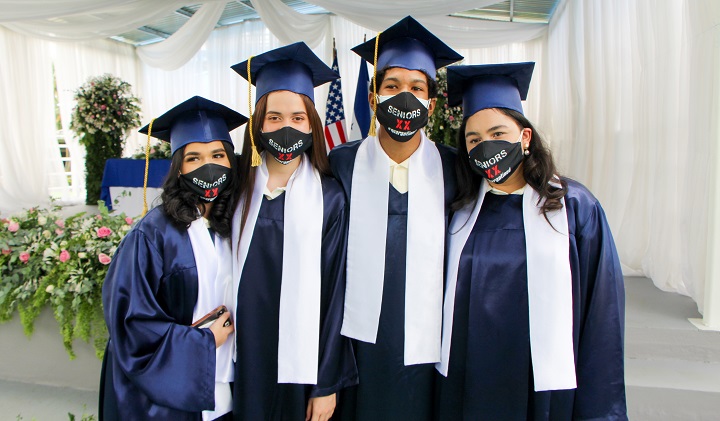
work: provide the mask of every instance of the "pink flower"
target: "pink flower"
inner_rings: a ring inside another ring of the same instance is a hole
[[[99,262],[104,265],[108,265],[111,261],[111,258],[107,255],[103,253],[100,253],[98,256]]]
[[[61,229],[57,228],[55,231],[56,235],[61,235],[65,232]]]
[[[2,253],[3,255],[7,255],[11,254],[11,249],[2,249]]]
[[[55,221],[55,223],[58,227],[63,228],[65,227],[65,223],[64,220],[59,219]]]
[[[107,108],[106,105],[101,105],[100,109],[103,110],[105,110]]]
[[[29,261],[30,255],[28,252],[21,252],[19,256],[19,258],[22,263],[26,263]]]
[[[102,218],[102,216],[101,215],[97,215],[94,217],[98,220],[101,220]]]
[[[104,226],[97,230],[97,235],[99,238],[103,238],[109,236],[112,232],[113,231]]]
[[[13,233],[18,231],[20,227],[18,222],[10,222],[10,223],[8,226],[8,230]]]
[[[70,253],[66,250],[62,250],[59,256],[59,260],[64,263],[65,262],[71,258]]]
[[[449,116],[449,121],[454,121],[454,116]]]
[[[131,225],[133,223],[133,219],[130,217],[126,217],[125,220],[126,224]]]

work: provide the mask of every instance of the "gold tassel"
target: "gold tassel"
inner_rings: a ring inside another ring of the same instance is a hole
[[[254,132],[253,122],[252,99],[251,67],[251,63],[252,55],[248,60],[247,64],[248,86],[248,98],[249,118],[249,122],[247,128],[249,131],[251,143],[251,151],[252,155],[251,164],[252,167],[259,167],[262,163],[262,159],[257,150],[255,146],[254,137],[253,130]]]
[[[373,112],[370,123],[369,132],[368,131],[369,136],[376,136],[376,123],[377,101],[377,93],[376,95],[377,87],[377,66],[378,50],[380,34],[383,32],[381,31],[377,33],[376,37],[374,53],[374,58],[373,81]]]
[[[146,157],[144,177],[143,188],[143,209],[141,217],[145,215],[148,211],[147,196],[147,187],[149,171],[149,166],[150,142],[152,130],[152,127],[155,119],[152,119],[149,125],[147,138],[146,151]]]

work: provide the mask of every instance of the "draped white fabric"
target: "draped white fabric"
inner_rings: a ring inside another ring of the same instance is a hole
[[[167,39],[162,42],[140,47],[136,50],[138,55],[146,64],[165,70],[175,70],[191,59],[206,41],[221,16],[227,2],[205,3],[180,29]]]
[[[712,0],[653,1],[649,0],[561,1],[549,26],[475,21],[445,16],[451,12],[485,5],[490,1],[453,0],[445,2],[418,0],[381,1],[313,0],[337,16],[300,16],[282,9],[279,0],[254,5],[267,24],[255,20],[213,31],[192,58],[173,71],[161,70],[129,48],[109,41],[86,44],[47,43],[0,28],[0,146],[0,212],[22,201],[40,201],[49,186],[48,169],[34,163],[47,161],[46,145],[54,139],[52,100],[52,62],[56,69],[64,125],[72,107],[67,98],[89,76],[110,72],[133,84],[142,101],[144,123],[194,94],[203,95],[248,114],[247,82],[229,69],[230,65],[299,38],[304,24],[316,18],[316,39],[305,33],[317,54],[330,64],[331,35],[336,39],[347,121],[351,121],[359,58],[348,49],[410,13],[466,57],[464,64],[536,60],[537,65],[524,111],[551,144],[561,172],[587,185],[603,204],[612,228],[626,275],[639,274],[651,277],[659,288],[690,295],[702,309],[707,257],[707,222],[712,213],[708,193],[714,185],[709,178],[717,163],[720,56],[720,3]],[[154,21],[156,17],[183,5],[184,1],[30,0],[0,0],[0,22],[22,33],[73,40],[88,37],[94,24],[96,36]],[[325,86],[315,92],[319,113],[324,117]],[[154,48],[172,56],[172,38]],[[189,42],[182,53],[189,57],[193,47]],[[119,23],[124,10],[129,20]],[[241,139],[243,128],[233,138]]]

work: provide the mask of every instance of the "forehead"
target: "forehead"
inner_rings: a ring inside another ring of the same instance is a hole
[[[383,81],[390,79],[397,79],[403,82],[419,81],[427,83],[428,79],[427,75],[423,72],[418,70],[411,70],[399,67],[393,67],[386,70]]]
[[[224,149],[223,141],[218,140],[210,142],[194,142],[188,143],[185,147],[185,154],[193,152],[196,153],[200,153],[212,151],[219,149]]]
[[[489,108],[478,111],[467,119],[466,131],[472,131],[481,132],[497,126],[502,126],[513,127],[517,125],[513,119],[505,114],[494,108]]]
[[[304,102],[300,94],[285,90],[280,91],[275,91],[268,94],[267,101],[267,111],[280,112],[291,112],[306,111]]]

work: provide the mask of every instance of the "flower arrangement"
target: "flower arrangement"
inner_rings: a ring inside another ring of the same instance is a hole
[[[149,159],[171,159],[171,146],[170,142],[162,142],[151,144],[150,148]],[[146,145],[141,145],[132,156],[133,159],[146,159]]]
[[[100,188],[105,162],[109,158],[121,157],[127,130],[140,126],[139,99],[131,94],[131,85],[110,74],[105,74],[100,76],[92,78],[75,92],[74,98],[77,102],[71,116],[70,128],[80,136],[79,142],[91,153],[86,153],[86,204],[95,204],[100,196]]]
[[[439,86],[435,110],[431,116],[425,130],[429,138],[436,142],[455,147],[456,145],[457,134],[462,122],[463,117],[462,112],[462,106],[458,106],[450,107],[447,102],[448,97],[447,78],[446,68],[438,69],[437,76],[437,81]]]
[[[98,358],[102,356],[107,339],[107,331],[103,315],[101,295],[105,275],[119,243],[131,226],[133,220],[123,214],[117,215],[111,214],[100,200],[98,215],[88,215],[83,212],[66,218],[59,216],[59,208],[44,209],[32,208],[22,213],[0,221],[0,321],[10,320],[17,309],[25,331],[28,336],[32,334],[34,321],[44,307],[50,305],[60,326],[64,345],[70,357],[74,358],[72,343],[77,338],[88,342],[92,339]]]

